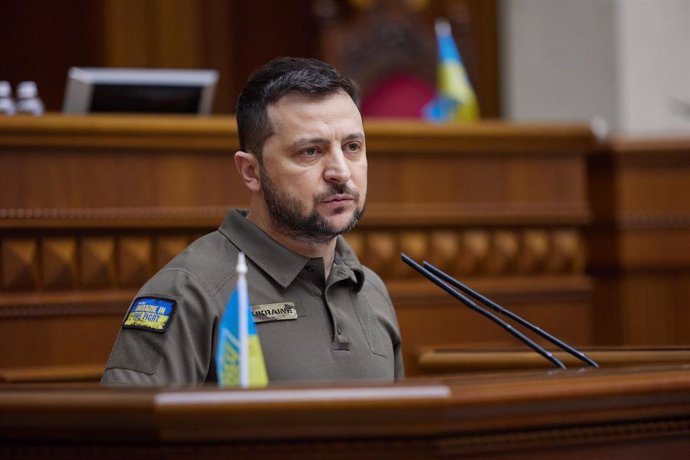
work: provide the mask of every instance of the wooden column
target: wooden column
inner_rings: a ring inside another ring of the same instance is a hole
[[[690,255],[690,138],[638,139],[619,137],[593,154],[589,162],[589,185],[595,221],[591,231],[590,271],[595,278],[596,336],[598,343],[629,345],[680,345],[690,343]]]

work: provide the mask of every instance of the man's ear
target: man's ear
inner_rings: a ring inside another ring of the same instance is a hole
[[[242,180],[249,189],[253,192],[259,192],[261,188],[259,176],[259,167],[257,158],[254,154],[242,151],[237,151],[234,156],[235,164]]]

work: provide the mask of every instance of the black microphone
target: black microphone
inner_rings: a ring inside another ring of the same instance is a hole
[[[594,368],[599,368],[598,364],[584,353],[578,350],[543,330],[537,326],[509,310],[503,307],[484,296],[428,262],[424,261],[423,266],[432,273],[448,283],[493,309],[495,311],[508,317],[532,331],[538,335]]]
[[[566,369],[566,366],[550,352],[545,349],[526,336],[507,322],[481,307],[471,300],[466,297],[430,271],[425,268],[403,253],[401,253],[402,260],[417,271],[471,309],[488,318],[513,335],[532,349],[562,369]]]

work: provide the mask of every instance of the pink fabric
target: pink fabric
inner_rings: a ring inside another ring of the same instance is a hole
[[[434,86],[416,76],[405,74],[397,74],[389,77],[382,81],[362,98],[361,108],[362,114],[367,117],[422,118],[422,108],[436,95]]]

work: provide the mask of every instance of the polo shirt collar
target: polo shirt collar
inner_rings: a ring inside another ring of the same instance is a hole
[[[290,285],[311,259],[296,253],[286,248],[272,238],[252,222],[246,219],[247,211],[240,209],[231,209],[227,214],[219,230],[232,243],[260,268],[284,288]],[[337,238],[335,259],[336,263],[344,263],[353,272],[352,279],[359,291],[364,283],[364,271],[354,252],[344,238],[340,236]]]
[[[335,263],[338,264],[342,263],[348,267],[352,271],[351,279],[356,285],[356,291],[361,290],[365,280],[364,272],[363,268],[354,251],[344,238],[342,236],[338,236],[336,243],[335,256]]]

